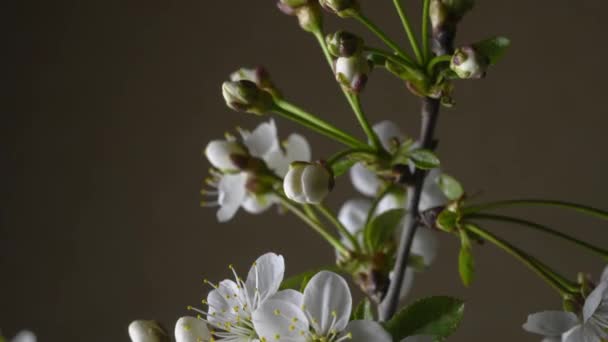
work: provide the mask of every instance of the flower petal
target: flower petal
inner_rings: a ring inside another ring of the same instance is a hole
[[[376,210],[375,215],[378,215],[389,210],[396,209],[405,208],[405,197],[397,194],[388,194],[381,199],[377,206]]]
[[[246,284],[247,292],[253,306],[252,310],[255,310],[256,307],[278,291],[280,285],[283,280],[285,267],[284,262],[284,258],[280,255],[272,253],[267,253],[258,258],[250,269],[247,277]],[[256,291],[258,296],[257,303],[255,302]]]
[[[278,140],[277,129],[274,120],[269,121],[261,124],[251,133],[243,131],[241,133],[244,143],[252,156],[264,159],[267,154],[274,150],[280,149]]]
[[[10,341],[13,342],[36,342],[37,340],[36,336],[33,332],[25,330],[18,332],[18,334]]]
[[[355,235],[362,231],[364,225],[366,221],[368,213],[371,208],[372,204],[370,200],[361,198],[357,198],[346,201],[341,208],[338,214],[338,218],[340,222],[344,225],[349,232]]]
[[[578,324],[580,323],[576,315],[572,313],[560,311],[545,311],[532,314],[528,316],[527,322],[523,325],[523,329],[529,332],[539,334],[548,337],[558,337],[560,336]]]
[[[419,206],[419,211],[424,211],[429,209],[446,205],[449,201],[439,186],[438,180],[442,172],[438,169],[432,169],[429,173],[425,179],[420,199]]]
[[[578,325],[563,334],[561,341],[564,342],[602,342],[598,339],[594,339],[586,334],[583,325]]]
[[[583,319],[586,323],[596,312],[602,303],[603,300],[607,299],[608,291],[608,282],[601,282],[589,295],[586,299],[583,309]]]
[[[309,144],[306,138],[296,133],[290,135],[285,143],[286,156],[288,163],[295,161],[311,161],[311,149]]]
[[[381,186],[381,182],[374,172],[369,170],[361,163],[356,163],[350,170],[350,177],[354,187],[360,192],[366,196],[375,197]]]
[[[350,333],[352,337],[347,341],[356,342],[368,342],[372,341],[377,342],[392,342],[392,337],[381,325],[374,321],[368,320],[356,320],[349,322],[344,331],[343,336]]]
[[[255,214],[259,214],[265,211],[269,208],[276,202],[276,197],[269,195],[260,196],[256,196],[249,194],[247,194],[244,200],[241,205],[248,213]]]
[[[234,322],[238,319],[233,308],[236,306],[241,306],[241,302],[244,298],[239,299],[240,291],[236,283],[231,280],[224,280],[218,284],[217,288],[209,292],[207,296],[208,310],[207,320],[211,324],[217,327],[221,328],[224,322]]]
[[[397,138],[401,143],[405,137],[401,130],[395,123],[391,121],[386,120],[378,123],[373,126],[373,130],[375,131],[379,138],[382,145],[387,151],[391,151],[391,140]]]
[[[603,271],[601,278],[601,281],[604,282],[608,281],[608,265]]]
[[[330,330],[341,331],[345,328],[349,320],[352,308],[352,300],[349,288],[345,280],[340,276],[332,272],[326,271],[321,271],[311,278],[304,291],[304,303],[305,311],[310,315],[313,328],[318,335],[325,336],[329,334]]]
[[[192,342],[205,341],[210,339],[211,335],[207,326],[204,321],[195,317],[186,316],[180,318],[177,322],[175,328],[175,336],[176,342]]]
[[[430,266],[435,259],[437,254],[439,242],[436,233],[427,227],[421,226],[417,230],[412,243],[411,251],[415,254],[423,257],[425,266]]]
[[[158,322],[150,320],[136,320],[131,323],[128,328],[128,333],[130,338],[132,342],[167,342],[170,340],[167,334]]]
[[[260,338],[260,340],[269,341],[277,341],[306,342],[309,329],[308,321],[304,313],[299,307],[289,302],[275,299],[269,299],[262,304],[257,310],[253,312],[252,319],[255,330]]]
[[[221,222],[225,222],[229,220],[234,216],[244,200],[246,195],[246,188],[245,188],[247,177],[246,173],[240,173],[236,174],[224,174],[218,184],[218,190],[219,194],[218,201],[220,208],[217,213],[217,219]]]
[[[288,302],[300,307],[303,305],[303,294],[298,291],[291,289],[287,289],[278,292],[271,297],[270,299],[280,300]]]

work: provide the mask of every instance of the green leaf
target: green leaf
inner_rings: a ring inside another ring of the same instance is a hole
[[[469,287],[472,283],[474,279],[475,272],[474,265],[474,260],[472,250],[472,246],[470,240],[466,231],[461,229],[460,233],[461,241],[461,247],[459,255],[459,272],[462,282],[464,286]]]
[[[332,164],[331,166],[334,177],[338,177],[342,175],[348,171],[353,165],[357,163],[357,161],[349,158],[344,158]]]
[[[301,273],[283,280],[280,287],[281,290],[290,289],[301,291],[305,288],[311,278],[320,271],[327,270],[334,272],[338,272],[341,270],[336,266],[326,266],[311,270]]]
[[[498,36],[481,41],[474,44],[474,47],[476,51],[487,58],[488,58],[489,64],[492,65],[496,64],[505,53],[507,49],[510,45],[510,40],[505,37]]]
[[[464,190],[461,184],[453,177],[446,174],[441,174],[438,181],[438,185],[442,191],[449,200],[457,200],[461,198],[464,194]]]
[[[457,227],[460,219],[459,214],[450,210],[445,209],[437,216],[436,223],[439,228],[447,232],[453,232]]]
[[[423,169],[431,169],[439,167],[440,161],[436,155],[432,151],[425,149],[418,149],[410,152],[410,158],[418,168]]]
[[[386,241],[392,238],[394,232],[405,215],[405,209],[391,209],[373,218],[364,231],[364,241],[369,251],[375,251],[381,249]]]
[[[442,341],[453,333],[458,327],[463,317],[464,309],[464,302],[459,299],[443,296],[435,296],[422,299],[405,308],[395,315],[385,326],[387,330],[393,337],[393,341],[399,341],[408,336],[420,334],[434,336],[436,341]]]
[[[367,298],[366,298],[360,302],[357,306],[353,312],[351,316],[351,320],[374,320],[372,305],[371,301]]]

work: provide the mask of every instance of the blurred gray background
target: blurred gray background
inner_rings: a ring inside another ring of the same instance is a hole
[[[333,261],[333,252],[293,216],[278,216],[273,210],[257,217],[242,212],[230,223],[217,224],[214,210],[199,208],[199,190],[208,166],[201,153],[206,142],[238,126],[252,128],[262,119],[227,110],[220,95],[220,83],[238,66],[266,65],[278,85],[290,99],[357,135],[361,134],[313,39],[298,29],[295,19],[279,13],[272,0],[256,1],[4,1],[0,6],[3,45],[1,124],[0,327],[8,337],[23,327],[34,330],[42,341],[127,341],[126,325],[135,318],[156,318],[172,329],[174,321],[207,294],[202,278],[220,280],[230,275],[226,265],[233,263],[244,273],[254,258],[270,249],[286,256],[288,275]],[[460,27],[459,44],[499,34],[509,36],[514,44],[504,59],[483,81],[457,82],[456,108],[443,111],[439,128],[440,152],[445,171],[461,179],[477,201],[528,196],[563,199],[607,208],[606,108],[606,20],[608,2],[600,0],[484,0]],[[440,257],[431,270],[418,276],[412,298],[446,293],[467,299],[466,318],[452,341],[539,341],[519,328],[529,312],[562,307],[559,298],[543,282],[517,262],[489,245],[476,249],[478,279],[468,290],[459,283],[457,268],[457,240],[442,235]],[[511,225],[488,226],[572,277],[580,270],[598,275],[604,265],[601,260],[566,243]],[[371,77],[363,102],[372,122],[391,118],[413,135],[418,127],[418,100],[407,93],[403,85],[379,69]],[[608,245],[608,224],[570,212],[536,209],[508,211],[541,221],[601,246]],[[406,41],[390,1],[362,1],[365,11],[402,44]],[[316,159],[329,156],[338,146],[279,119],[278,126],[283,138],[294,130],[309,135]],[[340,178],[329,202],[334,209],[353,194],[347,178]],[[343,27],[363,32],[354,22],[328,18],[328,31]],[[418,28],[419,0],[404,0]]]

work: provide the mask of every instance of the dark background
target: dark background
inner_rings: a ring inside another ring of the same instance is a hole
[[[34,329],[42,341],[126,341],[129,321],[139,318],[157,318],[170,327],[209,291],[202,283],[203,277],[218,280],[230,276],[226,266],[232,262],[244,273],[259,254],[271,250],[285,254],[289,275],[333,260],[333,252],[297,219],[269,212],[258,217],[241,213],[227,224],[216,223],[214,210],[199,208],[199,190],[208,166],[201,153],[207,141],[238,125],[253,128],[261,118],[229,111],[220,96],[220,84],[236,67],[265,64],[287,97],[353,133],[361,134],[313,39],[299,30],[294,19],[277,12],[273,1],[4,1],[0,6],[3,49],[1,120],[0,326],[9,337],[20,328]],[[606,208],[607,181],[605,85],[608,51],[605,44],[607,1],[598,0],[485,1],[463,22],[458,41],[464,43],[502,33],[514,41],[506,58],[484,80],[457,83],[457,107],[443,112],[439,129],[440,152],[445,170],[458,177],[479,200],[529,196],[564,199]],[[514,260],[490,246],[476,248],[478,279],[468,290],[459,283],[456,267],[457,241],[444,235],[439,259],[430,271],[419,276],[410,299],[433,294],[452,294],[467,299],[467,317],[452,341],[536,341],[540,338],[524,333],[520,327],[529,312],[560,308],[560,301],[550,288]],[[489,227],[573,277],[579,270],[598,274],[604,266],[600,259],[570,245],[518,227],[499,225]],[[406,93],[403,85],[379,69],[372,75],[363,101],[371,120],[393,119],[414,135],[418,126],[418,100]],[[563,211],[531,209],[510,211],[536,219],[601,246],[608,245],[607,224]],[[362,1],[366,12],[402,43],[406,42],[390,1]],[[335,208],[352,192],[347,178],[341,178],[328,202]],[[326,157],[339,147],[311,133],[315,158]],[[343,26],[363,32],[355,23],[330,18],[329,31]],[[299,128],[279,119],[278,124],[283,137]],[[416,24],[420,1],[406,1]]]

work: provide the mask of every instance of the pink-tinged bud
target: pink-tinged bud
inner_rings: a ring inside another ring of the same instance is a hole
[[[368,60],[361,54],[360,54],[349,57],[338,57],[335,63],[335,69],[336,79],[345,87],[354,92],[359,92],[363,90],[367,82],[368,75],[370,71],[370,66]]]
[[[272,95],[268,92],[258,87],[257,83],[247,80],[234,81],[224,82],[222,86],[222,93],[228,107],[237,111],[241,111],[261,115],[271,110],[274,104]]]
[[[245,81],[249,81],[254,83],[261,89],[270,93],[274,97],[280,97],[280,93],[274,85],[268,72],[263,66],[257,66],[252,68],[248,68],[244,67],[234,72],[230,76],[230,81],[234,82]]]
[[[290,15],[297,16],[301,28],[308,32],[320,32],[322,27],[322,16],[319,5],[316,0],[281,0],[277,3],[277,7],[285,14]]]
[[[471,79],[482,78],[485,74],[488,67],[489,63],[486,57],[480,54],[471,46],[468,46],[457,49],[452,57],[450,67],[461,79]]]
[[[338,57],[350,57],[356,54],[360,54],[362,52],[364,43],[362,39],[358,36],[346,31],[338,31],[334,33],[327,35],[326,40],[327,45],[330,52],[333,56]]]
[[[360,10],[359,4],[357,0],[319,0],[320,5],[326,10],[339,16],[340,17],[345,18],[354,16],[358,14]]]

